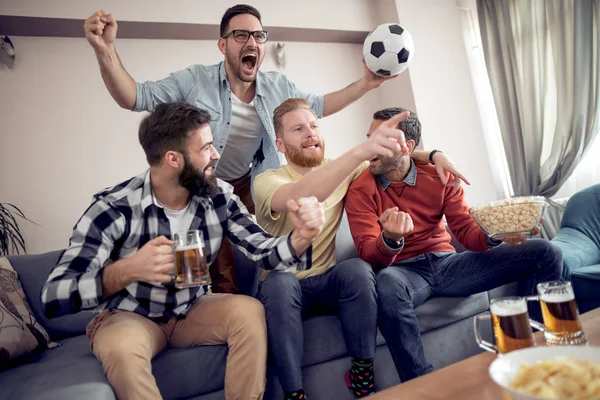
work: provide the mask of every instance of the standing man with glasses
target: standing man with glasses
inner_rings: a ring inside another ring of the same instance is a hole
[[[160,81],[137,83],[124,68],[115,49],[115,42],[118,25],[113,15],[103,10],[96,12],[86,20],[84,27],[86,38],[95,51],[104,83],[113,98],[123,108],[135,111],[147,111],[162,103],[176,101],[186,101],[208,111],[211,116],[210,126],[214,136],[215,146],[221,157],[216,167],[216,176],[234,186],[234,193],[240,197],[250,212],[254,214],[254,204],[251,193],[251,179],[260,173],[280,166],[281,160],[276,148],[272,118],[274,108],[289,98],[305,98],[319,118],[333,114],[341,110],[390,78],[381,78],[369,71],[363,63],[364,74],[360,79],[343,89],[322,96],[300,91],[285,75],[275,71],[265,72],[258,71],[266,52],[265,44],[268,39],[268,32],[263,29],[260,12],[251,6],[238,4],[228,9],[222,17],[218,46],[225,59],[218,64],[207,66],[198,64],[173,73]],[[223,244],[216,269],[212,271],[213,289],[217,292],[238,292],[235,286],[233,254],[230,245]]]

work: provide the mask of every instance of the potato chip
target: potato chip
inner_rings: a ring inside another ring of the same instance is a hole
[[[589,361],[578,361],[568,358],[559,358],[559,359],[522,364],[514,380],[510,383],[510,387],[520,392],[546,399],[585,400],[600,399],[600,365]]]

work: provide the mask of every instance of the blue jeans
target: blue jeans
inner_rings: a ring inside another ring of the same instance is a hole
[[[403,382],[432,371],[432,366],[425,358],[421,340],[419,326],[414,309],[433,296],[465,296],[490,290],[508,283],[518,281],[518,295],[522,296],[535,294],[537,283],[561,279],[562,267],[562,254],[559,248],[545,240],[533,239],[516,246],[504,244],[485,252],[471,252],[435,254],[431,253],[422,255],[407,261],[394,264],[378,272],[376,279],[376,286],[379,300],[379,327],[386,340],[400,378]],[[541,321],[541,311],[538,302],[528,302],[530,316]]]
[[[370,265],[360,259],[354,258],[340,263],[320,275],[299,280],[292,273],[272,271],[260,285],[258,298],[264,305],[270,347],[282,388],[287,391],[303,389],[301,365],[304,339],[302,319],[312,315],[339,313],[342,328],[347,348],[351,356],[359,358],[371,358],[375,357],[377,326],[377,300],[375,286],[375,276]]]

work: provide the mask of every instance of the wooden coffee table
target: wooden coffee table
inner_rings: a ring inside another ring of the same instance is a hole
[[[370,400],[440,400],[444,399],[469,400],[511,400],[509,392],[496,385],[489,376],[488,369],[491,363],[497,357],[493,353],[485,352],[433,372],[429,374],[412,380],[406,383],[395,386],[369,397]],[[600,346],[600,307],[580,316],[583,327],[590,344],[596,346]],[[535,334],[538,345],[544,342],[543,335],[540,331]]]

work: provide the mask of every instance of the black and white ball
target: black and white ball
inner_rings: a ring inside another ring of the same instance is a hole
[[[414,45],[412,37],[409,32],[396,23],[386,23],[378,26],[372,31],[368,35],[364,42],[363,51],[364,56],[367,67],[374,73],[380,76],[386,77],[396,75],[404,71],[409,65],[412,60],[414,53]]]

